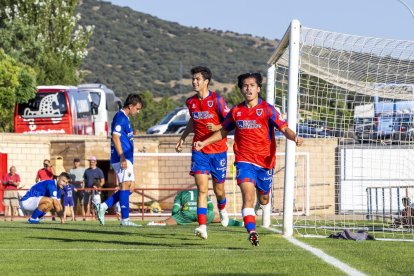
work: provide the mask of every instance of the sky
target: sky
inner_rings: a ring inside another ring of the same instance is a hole
[[[281,39],[291,21],[297,19],[306,27],[342,33],[373,37],[406,40],[414,40],[414,0],[283,0],[257,0],[253,1],[239,0],[206,0],[202,1],[186,0],[109,0],[111,3],[155,16],[161,19],[178,23],[185,26],[204,28],[209,28],[225,31],[231,31],[243,34],[249,34],[270,39]],[[399,1],[404,2],[408,7]]]

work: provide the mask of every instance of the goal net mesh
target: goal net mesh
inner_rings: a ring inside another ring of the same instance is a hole
[[[303,165],[296,168],[294,207],[294,228],[298,233],[311,235],[316,234],[325,236],[344,229],[367,230],[378,238],[391,238],[414,239],[412,214],[409,201],[414,202],[414,42],[366,37],[331,32],[301,27],[299,53],[298,121],[296,132],[305,139],[305,145],[296,151],[309,154],[309,189],[300,189],[304,185],[296,183],[303,178]],[[286,113],[288,98],[289,45],[280,45],[270,65],[275,67],[274,91],[275,105],[282,113]],[[283,178],[275,177],[275,191],[283,191]],[[283,192],[275,192],[275,201],[282,201]],[[279,218],[274,216],[276,225],[283,224]],[[283,166],[284,161],[280,160],[278,166]],[[279,146],[278,151],[283,151],[284,147]],[[303,211],[304,206],[308,206],[309,210]]]

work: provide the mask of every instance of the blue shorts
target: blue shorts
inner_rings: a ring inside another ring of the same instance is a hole
[[[212,154],[207,154],[197,151],[192,151],[191,168],[190,175],[203,174],[212,174],[213,182],[218,183],[224,183],[226,178],[227,160],[227,152],[218,153]]]
[[[259,193],[265,195],[269,193],[271,188],[273,179],[274,169],[268,169],[259,167],[249,163],[241,162],[237,162],[235,165],[237,170],[236,175],[238,185],[244,182],[250,182],[254,184]]]
[[[62,205],[67,206],[73,207],[74,205],[74,201],[73,197],[64,197],[64,204]]]

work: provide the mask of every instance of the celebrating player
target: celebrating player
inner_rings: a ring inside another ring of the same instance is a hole
[[[64,222],[63,215],[63,209],[60,200],[62,189],[67,185],[70,180],[70,176],[67,172],[63,172],[58,176],[57,180],[47,180],[41,181],[36,184],[21,198],[20,203],[22,209],[26,211],[33,212],[31,216],[28,220],[28,223],[33,224],[38,224],[43,216],[49,211],[53,209],[57,212],[60,218],[62,223]]]
[[[130,123],[129,117],[134,116],[139,113],[143,106],[143,102],[141,98],[138,94],[130,94],[125,101],[122,109],[116,113],[113,119],[111,127],[111,134],[112,138],[111,143],[111,158],[110,162],[116,173],[120,187],[120,189],[110,197],[102,204],[98,203],[94,204],[98,218],[101,224],[104,225],[104,218],[106,210],[118,202],[120,203],[121,209],[121,226],[139,226],[129,220],[129,203],[130,189],[134,183],[133,156],[134,151],[133,134],[133,130]]]
[[[198,221],[197,210],[198,190],[185,190],[178,193],[174,199],[174,203],[172,211],[172,216],[167,219],[163,221],[153,222],[148,223],[148,225],[158,226],[173,225],[184,225]],[[217,223],[221,222],[219,215],[214,212],[214,207],[210,197],[207,197],[207,223]],[[229,219],[228,226],[243,226],[243,223],[237,220]]]
[[[256,225],[254,205],[256,195],[255,188],[259,193],[259,199],[260,204],[265,205],[269,202],[269,194],[273,177],[275,161],[276,146],[274,128],[275,127],[284,134],[287,139],[295,142],[297,146],[301,146],[303,142],[303,138],[296,136],[295,132],[288,128],[287,123],[280,118],[280,114],[275,109],[275,108],[258,97],[262,86],[262,77],[260,73],[247,73],[238,76],[238,85],[244,97],[245,101],[232,108],[222,125],[222,129],[203,141],[197,141],[195,144],[195,149],[200,150],[214,142],[223,139],[229,131],[235,129],[235,141],[234,145],[235,161],[237,172],[237,182],[241,189],[243,201],[242,208],[242,213],[245,227],[249,235],[249,240],[253,246],[258,246],[259,242],[258,235],[256,231]]]
[[[226,137],[204,148],[200,151],[196,151],[193,146],[192,151],[191,169],[190,174],[194,176],[198,191],[200,195],[197,202],[197,214],[199,227],[195,229],[195,234],[203,239],[207,239],[207,231],[206,227],[207,219],[207,207],[208,175],[211,173],[213,181],[213,188],[217,198],[219,212],[223,226],[227,226],[228,222],[228,215],[225,208],[226,204],[226,199],[224,185],[226,176],[227,160],[227,150]],[[191,117],[184,132],[176,145],[176,151],[181,153],[183,143],[190,132],[194,131],[193,143],[196,141],[203,140],[209,137],[216,131],[221,130],[221,123],[224,119],[229,111],[225,100],[214,92],[208,90],[208,86],[211,81],[212,73],[207,67],[198,66],[191,69],[193,90],[197,93],[186,100],[186,104],[190,112]]]

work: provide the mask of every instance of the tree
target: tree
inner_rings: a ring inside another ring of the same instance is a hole
[[[12,131],[12,126],[15,103],[21,103],[27,101],[35,96],[36,86],[36,79],[34,70],[28,66],[19,63],[11,57],[5,54],[1,48],[0,50],[0,131]]]
[[[2,48],[15,59],[34,68],[38,76],[38,83],[45,84],[77,84],[79,75],[78,70],[87,54],[86,48],[93,31],[93,26],[84,27],[78,24],[80,18],[80,14],[75,15],[75,11],[78,1],[74,0],[65,0],[61,1],[47,0],[4,0],[0,2],[0,38],[0,48]]]
[[[244,98],[240,90],[237,85],[235,85],[230,93],[226,94],[225,96],[227,104],[231,107],[235,106],[244,101]]]
[[[147,91],[140,94],[144,102],[144,106],[142,110],[138,116],[134,117],[131,121],[134,129],[138,131],[143,132],[150,127],[157,124],[157,123],[171,111],[179,105],[179,103],[166,97],[161,99],[160,101],[155,101],[152,93]]]

